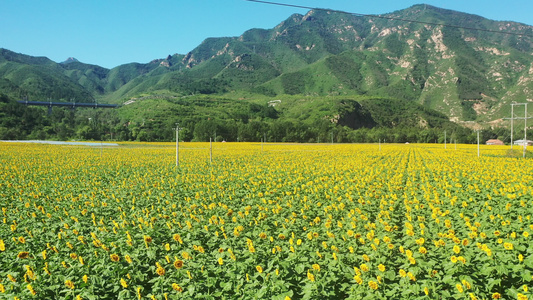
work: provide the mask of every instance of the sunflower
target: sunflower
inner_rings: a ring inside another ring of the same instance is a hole
[[[179,269],[183,267],[183,263],[184,264],[182,260],[176,260],[173,264],[176,269]]]
[[[68,288],[73,289],[75,288],[74,284],[71,280],[67,280],[66,279],[65,284]]]
[[[183,288],[176,283],[174,283],[173,282],[172,287],[175,291],[182,292],[183,290]]]
[[[369,281],[368,284],[371,289],[376,290],[378,289],[378,285],[377,282],[373,281]]]
[[[117,254],[112,254],[111,253],[110,258],[113,262],[117,262],[121,259],[120,258]]]

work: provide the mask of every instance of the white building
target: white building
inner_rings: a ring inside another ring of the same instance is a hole
[[[514,141],[514,145],[518,145],[522,146],[524,145],[524,141],[523,139],[521,140],[516,140]],[[527,142],[526,146],[531,146],[533,145],[533,141],[529,140],[525,141]]]

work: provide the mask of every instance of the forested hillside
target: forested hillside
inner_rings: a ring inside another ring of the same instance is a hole
[[[43,125],[23,131],[18,135],[24,138],[35,136],[82,138],[95,138],[107,135],[122,139],[168,140],[172,138],[171,127],[177,121],[186,125],[185,138],[205,141],[208,135],[200,126],[220,128],[208,134],[216,139],[239,140],[258,140],[270,132],[269,140],[306,141],[323,141],[337,132],[337,141],[354,141],[362,139],[349,136],[351,131],[391,127],[402,132],[411,127],[418,134],[404,134],[417,141],[438,140],[435,136],[420,138],[420,132],[433,128],[458,127],[447,120],[484,129],[504,139],[508,125],[502,118],[509,116],[510,103],[531,101],[533,86],[533,27],[519,23],[488,20],[482,17],[425,5],[416,6],[380,16],[361,17],[337,12],[314,10],[304,15],[294,14],[273,29],[251,29],[236,37],[208,38],[189,53],[169,55],[145,64],[131,63],[108,69],[70,59],[59,64],[43,57],[33,57],[0,48],[0,93],[4,95],[5,103],[23,99],[32,100],[114,103],[123,105],[118,110],[105,112],[68,112],[75,115],[74,121],[61,120],[72,132],[66,135],[58,135]],[[359,104],[365,111],[362,115],[343,112],[342,101]],[[92,121],[104,117],[111,126],[83,124],[90,113]],[[16,108],[33,112],[45,110],[29,108]],[[391,140],[405,141],[395,135]],[[3,125],[3,133],[12,129]],[[56,121],[50,121],[50,126],[58,126]],[[41,115],[43,120],[54,116]],[[496,124],[503,129],[493,129]],[[375,133],[368,140],[375,140]]]

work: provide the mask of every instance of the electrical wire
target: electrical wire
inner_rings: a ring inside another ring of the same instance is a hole
[[[460,26],[456,25],[437,23],[420,21],[408,19],[398,18],[381,15],[366,14],[356,13],[338,10],[322,8],[315,8],[306,6],[290,4],[269,1],[257,0],[245,0],[245,1],[265,4],[288,7],[298,8],[312,10],[326,11],[363,17],[376,18],[398,21],[421,24],[436,26],[440,26],[453,28],[470,30],[486,32],[511,35],[529,37],[533,37],[533,35],[523,33],[519,33],[506,31],[493,30],[480,28]]]

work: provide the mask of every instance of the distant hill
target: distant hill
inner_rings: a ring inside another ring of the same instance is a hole
[[[515,22],[492,21],[479,16],[443,9],[428,5],[416,5],[409,8],[375,17],[363,17],[314,9],[305,15],[294,14],[273,29],[251,29],[236,37],[208,38],[188,54],[175,54],[143,64],[131,63],[109,69],[83,63],[74,59],[58,64],[42,57],[32,57],[0,49],[0,89],[12,98],[28,97],[37,100],[50,98],[68,100],[72,98],[122,103],[130,99],[166,93],[183,96],[198,95],[224,95],[228,98],[238,98],[242,95],[267,99],[298,97],[339,97],[377,99],[396,99],[410,101],[435,110],[456,122],[465,121],[489,122],[509,115],[510,103],[532,101],[533,79],[533,27]],[[493,31],[506,31],[514,34],[501,34]],[[396,19],[417,21],[408,22]],[[482,30],[461,29],[478,28]]]
[[[60,63],[63,64],[67,64],[75,62],[79,62],[79,60],[77,60],[77,59],[73,57],[70,57],[68,58],[64,61]]]

